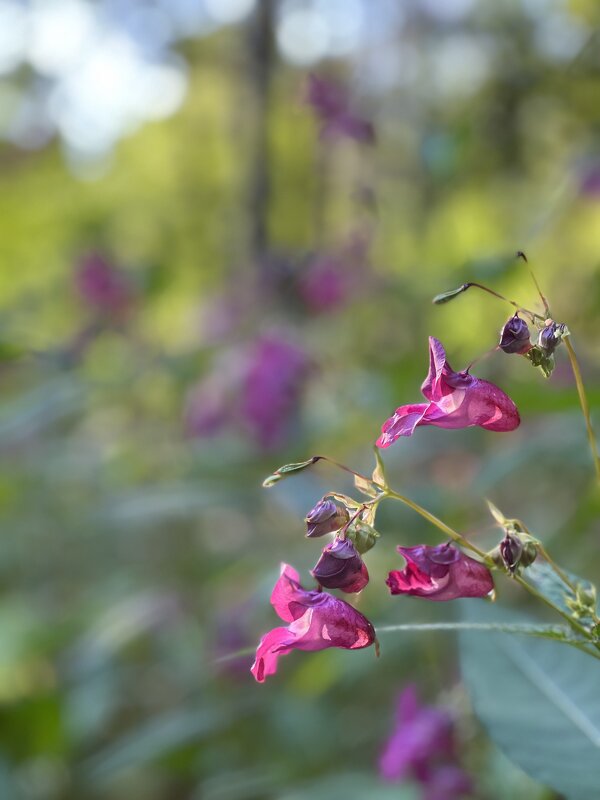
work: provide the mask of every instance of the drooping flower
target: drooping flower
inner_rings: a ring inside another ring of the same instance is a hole
[[[406,560],[405,569],[391,571],[386,581],[393,595],[402,594],[416,596],[435,601],[445,601],[465,597],[485,597],[495,588],[490,571],[485,565],[468,556],[450,542],[445,544],[436,546],[420,545],[412,547],[397,546],[397,550]]]
[[[341,529],[349,520],[349,514],[347,509],[328,498],[319,501],[313,509],[306,515],[307,531],[306,536],[309,538],[316,538]]]
[[[339,589],[345,592],[352,593],[361,591],[367,584],[369,580],[367,568],[353,543],[348,539],[337,538],[324,548],[318,561],[311,573],[321,586],[332,589]]]
[[[257,682],[264,682],[265,678],[276,673],[278,658],[294,650],[316,651],[332,647],[347,649],[360,649],[371,645],[375,640],[375,631],[369,620],[344,601],[325,592],[306,590],[300,585],[298,571],[283,563],[280,577],[275,585],[271,597],[271,602],[279,617],[290,624],[286,627],[279,627],[270,631],[261,638],[251,670]]]
[[[308,79],[306,102],[314,111],[321,124],[321,137],[325,139],[330,138],[350,138],[361,143],[372,144],[375,139],[373,124],[357,115],[351,110],[349,97],[346,89],[330,80],[311,74]]]
[[[424,800],[458,800],[473,789],[469,776],[456,763],[456,748],[454,738],[454,721],[450,713],[445,709],[420,704],[415,685],[408,685],[398,697],[394,732],[387,741],[379,760],[379,773],[384,780],[392,782],[410,777],[422,784]]]
[[[505,323],[501,333],[499,346],[502,351],[509,354],[522,354],[527,352],[531,347],[529,327],[526,322],[516,314]]]
[[[376,443],[379,448],[390,447],[400,436],[410,436],[419,425],[431,425],[448,429],[478,426],[492,431],[505,432],[514,430],[520,423],[519,413],[513,401],[494,384],[471,375],[467,372],[454,372],[448,362],[443,346],[436,338],[429,337],[430,359],[429,373],[421,387],[422,393],[429,402],[402,406],[382,425],[382,433]]]

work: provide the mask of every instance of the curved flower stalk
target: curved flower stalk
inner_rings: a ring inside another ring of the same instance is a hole
[[[271,597],[271,602],[279,617],[290,624],[286,627],[275,628],[263,636],[259,644],[251,671],[258,682],[264,682],[265,678],[276,673],[278,658],[294,650],[316,651],[333,647],[348,649],[360,649],[370,646],[376,639],[374,627],[369,620],[346,602],[325,592],[303,589],[297,571],[287,564],[283,564],[280,577],[275,585]]]
[[[450,429],[478,426],[491,431],[506,432],[514,430],[520,423],[519,413],[513,401],[494,384],[471,375],[467,371],[455,372],[448,363],[443,345],[433,337],[429,337],[430,363],[429,372],[420,390],[429,402],[400,406],[382,427],[382,433],[376,443],[379,448],[387,448],[402,436],[411,436],[417,426],[430,425]]]

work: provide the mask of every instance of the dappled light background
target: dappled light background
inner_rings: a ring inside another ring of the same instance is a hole
[[[592,0],[210,0],[0,0],[0,525],[0,796],[37,800],[84,797],[215,800],[422,797],[410,775],[389,783],[377,763],[393,725],[396,698],[415,683],[422,700],[452,709],[464,767],[479,798],[551,800],[489,742],[470,711],[451,634],[391,633],[381,637],[382,651],[291,653],[264,686],[248,673],[258,637],[277,623],[268,599],[282,560],[292,564],[307,578],[321,547],[305,539],[303,518],[327,490],[350,491],[346,475],[323,463],[265,491],[260,483],[275,467],[325,453],[364,472],[372,469],[372,445],[395,406],[418,401],[428,364],[427,336],[440,338],[456,371],[476,360],[475,373],[502,386],[521,409],[522,426],[508,435],[423,428],[384,453],[391,484],[487,548],[497,540],[483,497],[527,523],[568,567],[593,579],[598,573],[598,500],[589,487],[593,472],[575,386],[563,351],[549,381],[524,360],[492,351],[511,307],[484,293],[467,293],[445,306],[432,306],[431,296],[475,279],[540,312],[542,307],[526,264],[514,254],[524,250],[556,318],[569,324],[595,414],[600,401],[600,138],[600,7]],[[372,583],[356,604],[376,625],[454,619],[456,608],[389,595],[383,576],[402,565],[395,545],[438,544],[437,531],[404,507],[383,506],[377,519],[382,541],[366,556]]]

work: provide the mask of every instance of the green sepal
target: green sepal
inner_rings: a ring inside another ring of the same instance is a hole
[[[380,535],[371,525],[361,521],[357,521],[351,525],[346,534],[347,538],[352,541],[356,549],[361,555],[369,551],[376,543]]]
[[[432,303],[437,305],[444,304],[451,301],[456,297],[464,292],[469,288],[471,284],[465,283],[458,288],[453,290],[446,291],[437,295],[433,298]]]

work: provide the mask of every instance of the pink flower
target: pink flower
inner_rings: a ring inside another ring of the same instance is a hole
[[[318,561],[311,573],[321,586],[332,589],[336,588],[348,593],[360,592],[369,582],[368,571],[360,555],[352,542],[348,539],[336,539],[324,548]]]
[[[406,567],[401,571],[391,571],[386,581],[392,595],[403,594],[421,597],[436,601],[445,601],[465,597],[485,597],[494,589],[493,579],[490,572],[485,565],[469,557],[450,543],[436,546],[419,545],[414,547],[396,547],[406,561]]]
[[[398,696],[395,728],[384,748],[379,761],[379,771],[382,778],[388,781],[400,781],[410,776],[422,785],[424,800],[457,800],[472,791],[472,784],[468,775],[456,764],[456,750],[453,733],[454,723],[448,710],[419,704],[415,685],[410,685]]]
[[[402,406],[382,425],[382,433],[376,443],[379,448],[390,447],[400,436],[411,436],[418,425],[430,425],[450,429],[477,426],[494,431],[505,432],[514,430],[520,423],[519,413],[513,401],[494,384],[474,377],[467,372],[454,372],[447,361],[443,346],[437,339],[429,337],[430,357],[429,373],[420,389],[429,402]]]
[[[348,93],[343,87],[329,80],[310,74],[308,80],[306,101],[312,108],[321,123],[321,138],[341,138],[346,137],[362,143],[371,144],[375,141],[374,128],[370,122],[358,116],[351,111]]]
[[[332,647],[347,649],[359,649],[371,645],[375,640],[375,631],[372,625],[365,617],[344,601],[320,591],[307,591],[300,585],[298,572],[288,565],[283,563],[280,577],[275,585],[271,597],[271,603],[282,620],[291,623],[286,627],[275,628],[261,638],[251,670],[257,682],[264,682],[266,677],[276,672],[278,658],[296,649],[307,651],[316,651]]]

